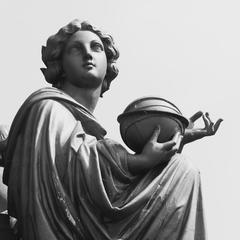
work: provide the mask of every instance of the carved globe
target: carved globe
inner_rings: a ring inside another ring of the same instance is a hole
[[[140,153],[145,145],[152,135],[155,128],[159,125],[161,129],[160,134],[158,138],[158,142],[165,142],[170,140],[178,130],[183,134],[184,134],[185,129],[188,125],[188,119],[184,117],[178,108],[174,104],[167,100],[162,98],[156,97],[142,97],[130,103],[126,108],[123,113],[118,116],[118,121],[120,124],[120,130],[121,136],[125,144],[132,150],[137,153]]]

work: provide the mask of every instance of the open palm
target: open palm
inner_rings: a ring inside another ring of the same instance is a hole
[[[201,111],[199,111],[193,115],[189,120],[189,125],[185,131],[184,138],[183,140],[185,144],[202,138],[208,136],[210,136],[215,135],[218,130],[220,125],[223,120],[224,119],[219,119],[214,123],[211,119],[209,115],[209,113],[204,113]],[[204,127],[202,128],[195,128],[195,122],[201,117],[204,123]]]

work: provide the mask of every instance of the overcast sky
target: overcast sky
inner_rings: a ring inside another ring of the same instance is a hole
[[[201,140],[186,147],[184,151],[199,168],[202,174],[203,191],[209,239],[239,239],[240,194],[239,189],[240,178],[239,149],[239,126],[240,112],[239,108],[240,50],[240,1],[232,1],[210,0],[195,1],[187,0],[171,0],[167,1],[157,0],[109,0],[75,1],[43,0],[39,1],[29,0],[14,1],[8,0],[1,0],[0,7],[1,35],[0,42],[1,85],[0,106],[1,114],[0,123],[10,125],[13,118],[21,104],[30,93],[41,87],[48,86],[39,69],[44,66],[41,60],[41,45],[45,44],[48,37],[56,32],[61,27],[76,18],[89,21],[107,32],[112,34],[120,50],[120,58],[118,64],[120,71],[119,76],[113,82],[110,89],[100,101],[95,114],[108,132],[108,136],[121,142],[118,124],[116,118],[123,111],[127,104],[136,98],[148,95],[154,95],[167,98],[177,105],[188,118],[198,110],[209,111],[214,121],[221,117],[224,121],[216,136]]]

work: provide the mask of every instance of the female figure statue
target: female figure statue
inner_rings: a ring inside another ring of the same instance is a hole
[[[119,144],[109,139],[104,138],[106,132],[96,120],[93,113],[100,96],[109,89],[111,81],[119,74],[115,64],[119,54],[111,36],[104,33],[86,22],[74,20],[48,39],[46,46],[42,48],[42,59],[46,66],[42,71],[46,79],[53,87],[43,88],[32,94],[24,103],[18,112],[11,127],[6,150],[4,156],[4,163],[5,167],[3,181],[8,187],[8,214],[17,219],[18,235],[25,240],[60,240],[87,239],[91,240],[124,239],[128,240],[167,239],[205,239],[205,232],[199,171],[178,152],[181,139],[183,144],[208,135],[213,135],[217,130],[220,124],[220,120],[215,124],[211,122],[208,115],[203,115],[206,127],[201,130],[189,129],[183,140],[178,133],[174,139],[164,143],[158,143],[157,138],[161,129],[156,129],[151,138],[140,154],[130,154]],[[202,114],[193,117],[193,122]]]

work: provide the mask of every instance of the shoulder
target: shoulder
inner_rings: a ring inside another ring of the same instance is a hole
[[[70,110],[63,104],[60,101],[52,99],[42,99],[44,100],[40,100],[34,103],[31,108],[38,111],[46,113],[51,114],[57,115],[63,117],[66,115],[70,116],[74,117],[73,116]]]
[[[47,133],[47,135],[43,135],[44,137],[48,136],[51,140],[51,142],[55,142],[54,146],[58,146],[61,148],[63,148],[71,136],[75,135],[75,132],[83,133],[83,129],[80,121],[76,120],[72,113],[60,102],[56,100],[50,99],[45,99],[37,102],[33,104],[28,120],[29,124],[33,124],[33,126],[40,131]],[[58,151],[62,153],[62,149]]]
[[[74,123],[75,125],[76,120],[71,111],[64,105],[60,102],[56,100],[52,99],[44,99],[37,102],[32,106],[31,111],[36,116],[42,117],[50,119],[55,122],[68,122],[68,124]]]

